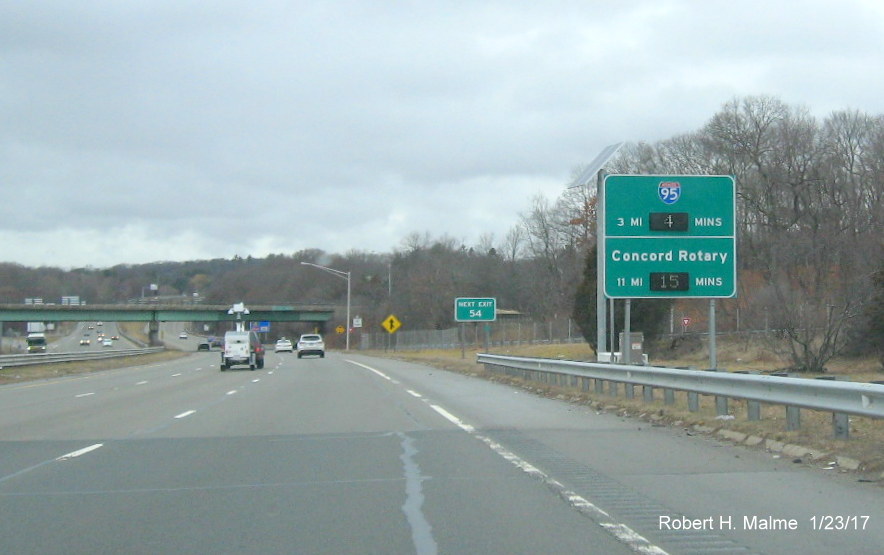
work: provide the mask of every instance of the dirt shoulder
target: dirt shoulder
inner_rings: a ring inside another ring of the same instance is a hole
[[[700,412],[689,412],[685,393],[677,393],[675,405],[666,405],[658,392],[654,402],[644,402],[637,391],[635,399],[626,399],[621,388],[619,397],[582,391],[576,388],[559,387],[486,373],[483,366],[475,362],[477,351],[468,349],[462,358],[461,350],[429,350],[416,352],[364,352],[371,355],[411,361],[520,387],[535,394],[593,407],[600,412],[608,412],[645,421],[654,426],[670,426],[682,428],[689,434],[706,434],[751,448],[766,449],[774,457],[790,459],[795,463],[815,467],[827,472],[854,472],[859,480],[877,481],[884,487],[884,420],[850,416],[850,439],[834,439],[831,413],[801,410],[801,430],[787,431],[785,406],[763,405],[761,421],[748,421],[746,401],[730,400],[728,418],[716,417],[714,397],[701,396]],[[783,367],[778,360],[730,344],[719,350],[719,368],[730,371],[741,370],[772,371]],[[523,346],[491,350],[495,354],[590,361],[595,357],[588,345],[559,345]],[[864,382],[884,379],[874,360],[838,360],[829,365],[829,374],[841,379]],[[696,355],[666,361],[654,360],[654,365],[703,368],[709,363]],[[811,379],[817,376],[807,375],[800,378]]]

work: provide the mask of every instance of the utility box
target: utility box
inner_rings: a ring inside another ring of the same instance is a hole
[[[643,350],[643,332],[630,332],[629,337],[629,345],[626,344],[624,332],[620,332],[619,337],[620,353],[621,351],[620,362],[626,361],[626,350],[629,349],[629,358],[630,364],[639,365],[646,364],[645,357]]]

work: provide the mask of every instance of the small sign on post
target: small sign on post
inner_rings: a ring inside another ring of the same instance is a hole
[[[395,333],[402,325],[396,316],[391,314],[381,324],[383,328],[391,334]]]
[[[455,298],[455,321],[460,322],[487,322],[496,321],[496,298]]]

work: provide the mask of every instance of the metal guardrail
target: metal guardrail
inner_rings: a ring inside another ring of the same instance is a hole
[[[627,384],[627,397],[631,397],[629,388],[639,385],[644,387],[645,400],[653,400],[653,388],[664,389],[666,404],[674,403],[674,391],[687,391],[690,411],[698,410],[698,395],[715,395],[718,415],[728,415],[727,398],[748,400],[749,420],[760,420],[759,403],[782,405],[787,408],[787,428],[791,430],[799,427],[799,408],[833,412],[834,435],[845,439],[849,434],[848,414],[876,418],[884,418],[884,385],[870,383],[846,382],[724,372],[689,370],[661,367],[595,363],[484,354],[479,354],[476,361],[485,365],[486,370],[514,375],[530,380],[548,382],[554,378],[556,385],[582,386],[585,391],[589,389],[588,380],[595,380],[595,392],[604,393],[604,383],[609,383],[609,393],[616,395],[618,384]]]
[[[38,353],[0,356],[0,371],[4,368],[32,365],[104,359],[131,356],[154,353],[164,351],[164,346],[138,349],[121,349],[102,351],[94,351],[78,353]]]

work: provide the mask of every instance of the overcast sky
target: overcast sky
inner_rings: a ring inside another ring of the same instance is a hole
[[[0,0],[0,260],[29,266],[108,267],[116,264],[291,253],[312,247],[341,255],[351,250],[384,253],[399,249],[408,234],[448,235],[472,246],[489,233],[499,242],[539,193],[554,200],[568,184],[574,171],[611,143],[660,140],[699,129],[729,99],[768,94],[821,117],[843,108],[884,115],[884,3],[876,0],[786,2],[733,0],[422,1],[78,1]]]

